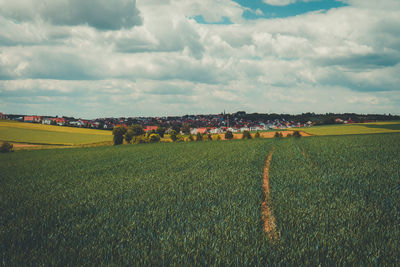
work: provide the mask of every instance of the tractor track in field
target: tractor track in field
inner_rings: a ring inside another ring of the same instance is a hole
[[[262,211],[262,217],[264,224],[264,230],[272,241],[278,240],[279,236],[276,227],[276,221],[271,211],[270,202],[270,196],[269,179],[269,170],[270,164],[274,150],[274,148],[273,147],[271,151],[269,154],[264,168],[263,177],[263,186],[264,200],[261,205]]]
[[[303,156],[309,163],[312,167],[312,168],[316,170],[318,169],[317,165],[313,162],[311,158],[306,151],[302,150],[302,154]]]

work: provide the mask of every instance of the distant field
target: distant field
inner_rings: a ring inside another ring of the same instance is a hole
[[[78,145],[102,142],[112,141],[112,135],[111,131],[78,128],[46,125],[29,123],[0,120],[0,141],[7,141],[27,143],[40,144]]]
[[[375,123],[351,124],[330,125],[316,126],[305,128],[299,128],[295,130],[303,131],[309,134],[322,136],[327,135],[338,135],[361,134],[384,133],[389,133],[400,132],[400,122],[379,122]]]
[[[201,265],[324,265],[397,265],[400,261],[400,180],[400,133],[369,135],[271,139],[178,143],[167,143],[53,150],[25,151],[0,155],[0,248],[3,266],[45,265]],[[261,203],[264,199],[262,179],[265,160],[272,153],[269,171],[271,193],[269,203],[276,220],[278,240],[270,241],[264,230],[261,214]]]

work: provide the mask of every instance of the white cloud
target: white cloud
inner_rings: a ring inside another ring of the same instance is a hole
[[[97,25],[91,16],[55,18],[56,13],[46,12],[58,5],[84,5],[73,1],[58,0],[46,7],[34,0],[8,1],[0,0],[0,24],[0,108],[3,112],[52,113],[78,116],[171,115],[243,110],[258,112],[363,112],[400,113],[399,79],[400,53],[400,6],[391,0],[384,1],[380,7],[372,1],[349,0],[350,6],[323,12],[316,12],[288,18],[272,19],[244,20],[242,16],[244,8],[229,0],[206,1],[173,0],[167,1],[155,0],[121,1],[120,5],[114,2],[117,14],[111,12],[104,24],[112,17],[117,19],[106,27]],[[226,16],[234,23],[230,25],[199,24],[192,17],[200,15],[208,22],[219,22]],[[127,13],[120,8],[133,4]],[[134,20],[123,21],[124,15]],[[97,1],[107,7],[108,2]]]
[[[117,0],[113,1],[103,0],[87,0],[83,1],[79,0],[22,0],[16,1],[0,0],[1,9],[0,14],[19,22],[39,20],[44,20],[56,25],[82,25],[86,24],[95,28],[103,30],[117,30],[123,28],[129,28],[141,24],[141,19],[136,4],[136,0]]]

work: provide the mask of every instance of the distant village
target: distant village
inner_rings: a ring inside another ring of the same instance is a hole
[[[52,125],[110,130],[118,126],[128,127],[135,124],[143,125],[145,132],[154,131],[159,127],[163,127],[167,133],[173,130],[180,132],[184,129],[192,134],[203,133],[201,134],[209,133],[214,134],[226,132],[260,131],[274,129],[281,129],[305,127],[309,127],[320,124],[346,124],[364,122],[369,122],[387,120],[399,120],[400,116],[386,115],[378,115],[374,114],[362,115],[352,113],[338,114],[329,113],[325,114],[305,113],[297,115],[281,114],[263,114],[255,113],[247,114],[244,110],[239,112],[228,114],[224,112],[219,114],[203,115],[170,116],[164,117],[131,117],[109,118],[101,118],[90,120],[78,118],[68,117],[6,114],[0,113],[0,119],[4,119],[24,122],[29,123],[38,123]]]

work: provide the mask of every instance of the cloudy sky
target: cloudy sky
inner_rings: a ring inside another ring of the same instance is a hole
[[[219,113],[224,110],[231,112],[237,111],[278,113],[327,112],[387,113],[400,114],[400,0],[394,0],[135,0],[0,0],[0,112],[7,113],[60,115],[91,118],[110,116],[154,116]]]

